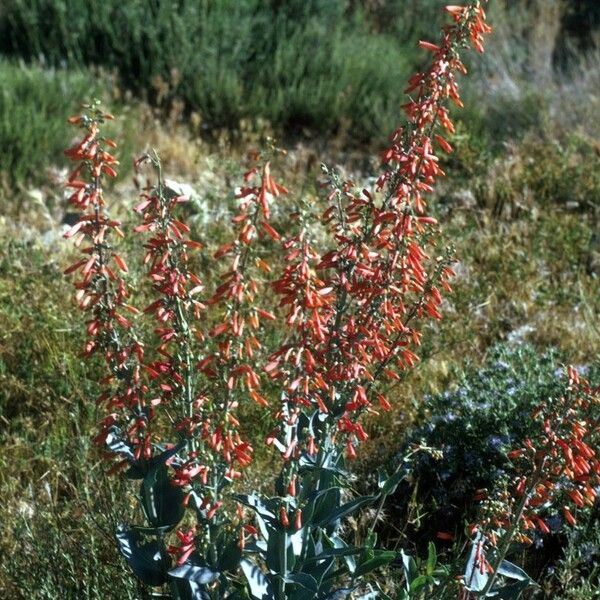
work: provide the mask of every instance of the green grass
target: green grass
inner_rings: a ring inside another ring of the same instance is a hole
[[[78,355],[83,333],[79,322],[74,318],[69,292],[56,262],[42,246],[3,240],[4,252],[0,261],[0,392],[0,487],[4,503],[0,542],[0,553],[9,558],[0,564],[0,596],[25,599],[82,598],[133,598],[133,590],[126,572],[115,553],[110,531],[126,510],[118,492],[123,484],[105,481],[90,439],[97,417],[94,399],[97,392],[96,383]]]
[[[46,170],[50,164],[63,164],[62,151],[68,138],[67,127],[65,122],[70,110],[74,110],[85,99],[99,93],[101,87],[90,74],[78,71],[67,71],[60,69],[46,69],[34,66],[26,66],[0,58],[0,182],[5,192],[9,188],[32,179],[39,181],[48,178]]]

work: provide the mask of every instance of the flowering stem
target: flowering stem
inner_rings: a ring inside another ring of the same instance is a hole
[[[503,538],[498,550],[492,571],[481,594],[484,599],[491,590],[497,577],[498,571],[508,551],[515,534],[517,533],[523,514],[538,481],[542,466],[537,466],[535,471],[531,476],[529,485],[525,489],[514,514],[513,520]]]
[[[193,390],[192,367],[192,356],[190,328],[179,293],[176,293],[173,298],[175,307],[174,316],[174,329],[178,332],[180,359],[183,363],[185,382],[181,391],[182,417],[191,419],[193,415]],[[151,159],[156,169],[157,175],[157,193],[161,203],[163,219],[161,223],[161,228],[164,235],[168,235],[169,215],[168,200],[165,195],[161,161],[155,150]],[[171,251],[168,258],[169,268],[174,271],[180,269],[176,259]],[[190,451],[196,452],[196,441],[195,436],[189,436]]]

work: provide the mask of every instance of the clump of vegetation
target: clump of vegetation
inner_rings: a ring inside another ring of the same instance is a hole
[[[544,578],[542,588],[546,597],[567,600],[594,599],[600,584],[600,575],[598,567],[600,560],[600,529],[598,525],[597,511],[580,521],[580,527],[566,531],[566,539],[563,545],[563,554],[556,564],[546,565],[543,572]]]
[[[564,385],[564,355],[552,349],[540,354],[530,345],[518,343],[500,345],[489,350],[484,365],[465,365],[462,371],[455,374],[453,386],[444,392],[426,396],[415,421],[416,426],[407,438],[407,444],[423,441],[426,445],[442,450],[442,458],[438,459],[423,454],[415,463],[411,487],[415,494],[404,492],[398,497],[411,498],[422,514],[414,514],[414,532],[425,532],[429,536],[440,530],[462,530],[464,517],[471,520],[474,515],[466,512],[467,508],[474,509],[472,500],[477,489],[490,487],[502,475],[509,463],[506,454],[516,442],[531,435],[535,423],[528,417],[542,401],[558,394]],[[403,510],[410,509],[407,502]]]
[[[38,181],[47,179],[48,156],[60,156],[65,129],[64,120],[64,108],[65,98],[76,97],[90,93],[99,93],[99,85],[97,79],[82,71],[30,66],[0,58],[0,86],[3,90],[0,94],[0,194],[5,193],[9,185],[33,179]],[[65,164],[59,157],[58,164]]]
[[[87,370],[76,349],[84,333],[82,328],[65,319],[71,312],[69,300],[61,281],[61,270],[57,261],[48,258],[48,246],[2,238],[4,253],[0,257],[0,418],[0,490],[5,501],[0,538],[0,553],[11,558],[0,565],[0,597],[50,599],[59,597],[87,599],[133,597],[134,590],[122,565],[113,559],[114,544],[109,533],[115,518],[112,509],[119,501],[106,486],[99,483],[104,477],[101,469],[93,463],[90,435],[97,418],[95,407],[88,400],[98,387],[87,375]],[[110,595],[115,582],[120,582],[121,592]]]
[[[453,540],[462,541],[467,523],[477,523],[480,502],[497,489],[500,482],[514,476],[514,464],[510,457],[525,439],[535,439],[539,424],[530,416],[541,406],[563,393],[567,379],[563,354],[552,348],[540,354],[533,346],[518,343],[497,345],[489,351],[483,365],[466,364],[461,371],[454,373],[452,386],[444,392],[426,396],[415,422],[395,460],[402,461],[408,449],[417,444],[437,451],[419,453],[411,465],[410,476],[399,488],[388,507],[387,521],[406,524],[402,529],[387,530],[392,539],[397,538],[402,546],[412,545],[422,554],[430,539],[437,539],[439,547],[447,552]],[[532,534],[535,548],[529,551],[525,545],[520,561],[543,579],[551,571],[557,579],[547,585],[556,593],[568,593],[579,568],[580,540],[588,538],[592,523],[597,521],[594,511],[588,506],[577,515],[584,525],[580,533],[572,534],[560,510],[545,516],[550,535]],[[600,363],[578,366],[578,371],[597,384],[600,379]],[[599,420],[600,406],[591,403],[588,417]],[[592,553],[594,546],[586,543]]]
[[[333,170],[322,167],[329,194],[314,207],[302,201],[295,206],[288,230],[282,235],[271,225],[272,205],[290,192],[272,176],[271,164],[278,152],[272,145],[257,155],[236,192],[237,207],[228,240],[212,255],[226,262],[217,284],[204,282],[193,269],[193,257],[205,246],[192,238],[179,208],[190,199],[165,181],[161,161],[154,150],[135,161],[136,169],[149,162],[153,170],[135,208],[142,222],[133,228],[144,249],[144,272],[152,288],[150,305],[135,307],[131,295],[134,284],[118,237],[125,237],[121,222],[111,217],[106,182],[117,177],[116,142],[105,134],[105,124],[115,119],[96,100],[68,120],[82,129],[81,137],[64,153],[75,163],[66,183],[69,203],[81,216],[64,234],[79,250],[79,258],[64,270],[75,277],[77,307],[84,311],[87,336],[82,356],[105,363],[97,404],[105,410],[95,441],[111,464],[108,472],[134,481],[136,514],[122,513],[115,535],[119,549],[140,584],[158,588],[175,598],[228,598],[247,595],[256,600],[346,596],[363,589],[365,576],[398,557],[395,552],[378,548],[372,530],[365,540],[341,538],[341,522],[367,504],[384,501],[397,485],[398,472],[383,480],[380,493],[347,500],[343,491],[348,485],[347,462],[356,458],[359,444],[369,438],[361,422],[366,412],[392,408],[385,396],[388,384],[416,365],[424,325],[441,317],[442,294],[451,290],[453,250],[445,247],[434,255],[424,250],[439,237],[438,221],[427,213],[426,196],[442,173],[436,153],[453,151],[445,136],[454,131],[449,104],[461,105],[456,77],[466,71],[459,52],[471,47],[483,53],[484,36],[491,31],[479,0],[463,7],[446,6],[451,22],[443,28],[438,44],[421,40],[418,45],[432,56],[429,66],[409,79],[411,101],[403,106],[407,122],[393,133],[374,191],[360,190]],[[240,406],[253,402],[269,411],[272,427],[265,441],[283,461],[270,489],[252,493],[243,485],[244,473],[252,463],[254,449],[242,426]],[[148,340],[139,328],[144,314],[155,321]],[[277,248],[270,263],[264,247],[270,244]],[[271,321],[276,329],[274,339],[265,335]],[[271,288],[277,301],[274,307],[266,290]]]
[[[191,226],[190,237],[208,245],[190,260],[196,273],[213,290],[219,278],[210,255],[228,241],[239,201],[226,191],[238,183],[239,147],[285,129],[290,133],[337,132],[340,151],[326,161],[342,162],[361,188],[373,185],[364,171],[376,162],[341,142],[374,140],[395,120],[403,73],[422,62],[415,45],[442,16],[442,2],[423,0],[418,11],[401,0],[213,3],[183,0],[177,13],[165,4],[123,3],[110,7],[121,19],[106,18],[110,10],[76,0],[23,2],[8,0],[0,10],[0,47],[13,58],[0,61],[0,75],[7,83],[0,98],[0,195],[11,195],[0,212],[0,331],[0,496],[5,497],[0,552],[13,557],[0,566],[0,596],[31,598],[140,598],[144,595],[131,578],[128,566],[116,558],[113,533],[125,514],[136,524],[146,519],[126,482],[106,482],[90,441],[101,414],[90,399],[98,395],[98,385],[79,354],[85,332],[67,298],[58,265],[69,264],[60,237],[65,208],[60,193],[45,186],[49,158],[63,169],[65,99],[103,93],[96,65],[113,70],[108,90],[121,118],[111,124],[110,137],[119,140],[120,180],[109,186],[113,217],[120,218],[131,203],[132,187],[124,178],[133,149],[160,147],[164,171],[193,185],[195,191],[177,218]],[[384,581],[368,577],[364,586],[404,599],[429,598],[432,588],[450,575],[462,575],[465,560],[448,539],[463,534],[465,521],[476,519],[478,503],[467,489],[493,488],[493,480],[515,466],[505,457],[510,441],[532,432],[530,419],[511,419],[511,413],[527,416],[536,394],[556,398],[566,380],[554,375],[563,361],[593,362],[600,337],[596,316],[600,308],[598,225],[598,150],[596,142],[597,58],[572,53],[594,50],[594,5],[588,12],[564,2],[499,0],[489,5],[496,27],[491,61],[480,62],[462,94],[467,106],[448,141],[455,151],[439,160],[449,175],[430,205],[442,217],[459,259],[453,294],[445,297],[442,311],[450,318],[425,326],[419,366],[405,373],[386,395],[393,407],[386,419],[365,419],[368,436],[362,455],[371,473],[385,461],[393,472],[406,426],[412,426],[413,439],[447,451],[440,462],[418,451],[411,486],[399,485],[394,505],[384,510],[386,533],[407,516],[406,524],[388,539],[415,555],[396,553]],[[535,576],[547,598],[591,600],[598,585],[598,541],[596,511],[583,508],[574,529],[564,527],[564,512],[547,521],[549,536],[532,536],[537,552],[522,547],[515,561]],[[272,432],[272,419],[258,401],[239,406],[240,435],[254,447],[254,463],[247,468],[247,479],[262,495],[273,493],[264,475],[279,468],[264,440]],[[305,207],[320,204],[314,183],[320,139],[297,144],[286,164],[285,185],[302,191],[291,199]],[[341,532],[341,540],[372,543],[373,511],[365,510]],[[292,228],[287,209],[273,205],[271,225],[286,235]],[[278,243],[260,241],[260,255],[267,263],[276,260]],[[172,556],[184,556],[194,535],[184,529]],[[383,565],[392,557],[373,548],[363,557]],[[259,397],[278,398],[276,382],[264,382]],[[278,332],[264,328],[261,339],[266,347],[274,346]],[[139,307],[146,304],[148,289],[131,290]],[[133,261],[125,280],[138,279],[143,269]],[[140,258],[130,243],[120,243],[117,252]],[[291,526],[304,518],[290,509],[285,515]],[[13,62],[18,57],[42,62],[35,67]],[[321,240],[321,226],[313,222],[307,230]],[[597,383],[599,368],[593,365],[587,375]],[[269,305],[273,300],[270,291],[258,296]],[[152,322],[137,330],[151,336]],[[129,89],[154,106],[133,99]],[[276,181],[282,172],[271,163]],[[208,130],[213,143],[200,139]],[[573,24],[588,19],[585,29]],[[24,551],[14,553],[15,540]]]
[[[373,35],[362,10],[347,12],[345,1],[268,3],[255,0],[230,0],[219,2],[184,0],[175,9],[170,3],[118,2],[113,0],[100,6],[79,0],[59,2],[41,0],[31,3],[7,2],[0,16],[0,51],[32,61],[43,57],[48,64],[76,67],[98,65],[117,72],[123,85],[160,106],[171,107],[173,102],[183,102],[189,113],[194,111],[208,128],[238,128],[241,118],[267,119],[277,126],[300,130],[305,127],[322,134],[350,128],[354,139],[380,138],[397,117],[399,84],[412,66],[402,50],[404,40],[388,34]],[[439,21],[443,15],[438,7],[436,11]]]

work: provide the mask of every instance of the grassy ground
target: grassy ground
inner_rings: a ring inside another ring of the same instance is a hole
[[[131,157],[153,147],[160,150],[168,176],[191,184],[197,192],[190,217],[197,237],[204,240],[224,235],[232,188],[239,183],[239,159],[279,124],[305,110],[308,122],[320,119],[316,106],[291,105],[285,94],[269,107],[292,112],[250,121],[236,103],[242,89],[232,85],[223,123],[235,120],[233,129],[213,130],[211,143],[202,138],[204,117],[178,103],[168,69],[162,73],[166,96],[151,107],[125,90],[145,87],[147,97],[160,91],[152,82],[129,82],[90,70],[66,71],[23,65],[0,58],[0,290],[0,496],[3,500],[0,539],[0,597],[31,599],[78,598],[91,600],[136,597],[136,590],[115,551],[111,533],[119,518],[133,509],[119,501],[121,483],[105,481],[99,459],[90,442],[98,416],[93,400],[96,394],[96,371],[78,357],[84,331],[72,302],[70,284],[60,274],[70,252],[59,236],[66,211],[60,183],[65,167],[59,152],[70,140],[64,120],[90,92],[103,94],[119,116],[113,133],[122,143],[122,176],[111,193],[123,216],[137,195],[130,176]],[[530,11],[517,14],[514,3],[498,1],[495,11],[497,30],[485,62],[478,63],[464,90],[467,106],[453,143],[457,149],[444,168],[452,175],[437,192],[434,208],[459,259],[454,293],[444,305],[445,320],[427,332],[420,365],[394,390],[395,409],[388,419],[368,423],[372,439],[366,446],[365,464],[393,455],[401,441],[399,434],[410,424],[424,395],[451,387],[465,360],[478,366],[498,341],[529,341],[539,352],[554,345],[573,363],[584,364],[599,356],[600,340],[600,160],[598,120],[598,58],[593,53],[566,71],[555,72],[552,65],[562,17],[538,0]],[[364,117],[356,132],[391,129],[399,76],[390,77],[390,68],[406,69],[414,60],[413,53],[396,65],[376,59],[400,27],[412,41],[431,29],[429,22],[391,22],[385,10],[400,10],[404,2],[374,2],[366,25],[386,35],[361,58],[359,43],[349,54],[338,31],[335,68],[351,71],[343,85],[366,84],[365,71],[374,60],[388,74],[373,85],[384,92],[381,103],[365,114],[361,104],[340,96],[323,128],[338,133],[332,141],[290,135],[285,183],[300,195],[315,196],[319,160],[336,163],[361,182],[375,161],[372,147],[351,146],[353,127],[344,134],[344,125]],[[595,594],[579,576],[575,537],[558,584],[546,582],[547,597],[586,600]],[[258,485],[273,463],[262,442],[267,426],[251,409],[246,416],[255,437],[258,460],[249,475],[250,485]],[[303,89],[298,78],[280,85],[290,94],[307,102],[314,88]],[[322,69],[316,64],[303,67],[315,77],[301,80],[318,88]],[[295,54],[279,46],[282,73]],[[25,5],[10,1],[0,19]],[[318,104],[322,108],[332,101],[323,88]],[[427,3],[429,15],[438,15],[439,3]],[[77,36],[65,41],[76,52]],[[307,31],[296,31],[298,45]],[[136,12],[137,2],[126,9]]]
[[[5,500],[1,539],[2,549],[12,557],[0,565],[0,591],[14,598],[109,598],[103,590],[108,581],[118,581],[132,598],[134,591],[114,551],[109,532],[120,511],[128,512],[130,508],[113,504],[120,484],[103,482],[99,461],[89,442],[97,416],[93,400],[96,388],[94,370],[78,357],[84,334],[72,304],[69,285],[60,275],[68,251],[57,233],[61,216],[60,201],[44,188],[39,200],[23,194],[23,205],[29,207],[28,217],[17,221],[5,216],[2,231],[3,256],[0,265],[0,416],[3,424],[0,440],[0,489]],[[445,319],[426,336],[422,362],[396,391],[396,408],[389,419],[370,423],[371,450],[380,455],[382,445],[392,453],[399,442],[397,434],[411,419],[422,395],[445,389],[463,360],[481,361],[490,347],[500,340],[528,340],[541,350],[551,345],[563,350],[573,362],[584,362],[598,352],[600,334],[595,318],[600,310],[599,298],[597,216],[587,205],[568,205],[545,197],[525,198],[526,182],[541,176],[524,166],[520,174],[502,185],[512,185],[510,199],[497,206],[498,193],[486,172],[447,181],[435,207],[460,258],[454,292],[445,306]],[[231,153],[201,145],[182,151],[188,142],[183,131],[164,145],[167,167],[177,164],[201,195],[192,221],[200,238],[210,238],[210,215],[222,210],[237,175]],[[311,151],[302,147],[291,154],[287,170],[292,187],[311,195],[315,173]],[[113,192],[122,207],[131,202],[133,191],[126,179]],[[269,466],[270,456],[262,451],[250,479]],[[154,127],[148,137],[160,146],[166,135],[161,127]],[[263,427],[253,426],[256,445],[262,449]],[[556,177],[550,168],[564,168],[551,160],[545,163],[547,178]],[[53,575],[40,586],[38,569],[45,569]],[[573,190],[589,184],[584,180],[572,180]],[[66,536],[57,532],[65,527]]]

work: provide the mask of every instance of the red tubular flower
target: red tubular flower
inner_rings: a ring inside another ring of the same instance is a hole
[[[154,154],[137,162],[138,168],[144,161],[151,161],[158,175],[158,183],[142,192],[142,201],[134,208],[143,218],[143,223],[135,231],[148,235],[144,244],[146,251],[144,262],[156,299],[145,308],[144,312],[154,317],[156,324],[154,331],[157,339],[156,359],[144,367],[151,380],[150,384],[158,397],[157,404],[168,406],[172,413],[169,417],[179,438],[187,441],[173,467],[172,484],[186,489],[189,498],[193,498],[197,510],[205,512],[204,520],[211,521],[223,503],[221,496],[224,478],[232,479],[240,475],[232,466],[235,461],[246,466],[251,450],[224,432],[216,417],[214,397],[205,390],[197,389],[196,370],[198,362],[194,341],[207,339],[207,335],[198,325],[199,318],[205,313],[207,305],[201,300],[205,284],[190,268],[190,252],[203,248],[201,243],[189,239],[190,228],[177,217],[179,207],[188,199],[176,193],[164,183],[159,157]],[[205,374],[211,374],[211,360],[200,360],[200,370]]]
[[[279,517],[281,525],[285,528],[289,527],[289,520],[288,515],[286,509],[282,506],[280,509]]]
[[[123,236],[119,222],[110,218],[103,188],[103,175],[116,176],[114,168],[119,163],[109,151],[117,145],[102,134],[102,124],[113,116],[103,112],[98,103],[85,107],[85,113],[70,118],[69,122],[84,129],[85,134],[82,140],[64,153],[77,164],[66,182],[66,187],[74,191],[68,202],[82,213],[78,222],[65,233],[65,238],[72,238],[75,245],[84,256],[65,269],[65,274],[79,273],[80,278],[75,284],[78,307],[90,315],[86,322],[88,338],[84,351],[85,358],[96,352],[104,357],[110,375],[103,380],[105,388],[98,400],[112,412],[100,423],[100,432],[94,442],[103,447],[110,440],[110,448],[119,448],[105,453],[109,459],[121,458],[126,448],[113,443],[118,438],[123,444],[128,445],[135,458],[149,458],[152,453],[148,425],[154,414],[154,408],[145,401],[147,389],[141,378],[141,365],[144,355],[144,349],[131,330],[131,323],[124,313],[139,313],[128,301],[129,293],[126,282],[119,276],[119,271],[126,273],[128,269],[122,257],[115,252],[113,245],[114,235]],[[109,471],[114,473],[126,464],[121,459],[117,466]]]
[[[179,546],[170,545],[167,549],[168,552],[176,557],[176,564],[180,565],[184,564],[195,549],[195,543],[196,529],[194,527],[186,531],[179,530],[175,533],[180,542]]]
[[[536,529],[542,534],[548,534],[550,530],[544,517],[554,512],[558,506],[567,524],[575,526],[577,522],[574,512],[594,504],[596,496],[594,488],[600,485],[600,474],[591,462],[594,458],[596,448],[600,442],[600,424],[592,418],[591,405],[600,402],[600,389],[594,389],[570,366],[564,395],[549,399],[533,411],[532,419],[539,424],[538,432],[530,439],[525,440],[522,448],[509,452],[508,456],[514,463],[516,486],[495,490],[491,497],[482,504],[478,528],[484,535],[487,546],[496,545],[496,540],[502,539],[498,561],[501,561],[512,539],[529,544],[533,540],[522,531]]]
[[[482,35],[488,31],[483,10],[477,2],[467,8],[448,7],[455,23],[445,28],[439,45],[421,41],[420,46],[433,52],[433,61],[429,68],[411,78],[408,89],[414,98],[404,106],[409,122],[393,134],[391,146],[383,153],[384,171],[377,181],[376,189],[356,192],[352,183],[341,181],[335,173],[326,170],[329,205],[322,216],[333,241],[331,250],[320,253],[311,235],[311,225],[305,218],[300,231],[283,242],[286,266],[273,285],[287,314],[285,322],[295,333],[271,357],[268,370],[271,377],[280,381],[286,391],[281,446],[287,449],[291,416],[300,412],[341,413],[340,422],[345,422],[337,441],[352,457],[355,442],[367,439],[364,430],[350,427],[364,412],[373,412],[373,397],[386,410],[390,403],[374,389],[387,379],[398,379],[400,371],[414,367],[418,359],[415,349],[420,343],[421,335],[416,326],[418,320],[441,319],[442,290],[449,290],[451,253],[432,256],[438,228],[436,220],[425,214],[427,207],[426,195],[432,191],[438,177],[443,175],[433,144],[448,153],[452,147],[435,130],[440,126],[450,132],[454,130],[446,105],[448,101],[461,106],[455,75],[465,71],[457,51],[468,39],[478,48]],[[306,447],[309,437],[297,431],[291,435],[302,435],[301,445]]]
[[[572,514],[569,508],[570,507],[564,506],[562,510],[564,516],[566,520],[571,526],[575,526],[576,524],[576,520]]]
[[[143,310],[157,320],[155,332],[160,342],[156,350],[160,357],[145,368],[160,403],[173,408],[181,417],[173,424],[180,437],[189,441],[174,466],[173,485],[186,488],[187,498],[192,498],[202,523],[213,520],[224,503],[224,487],[239,477],[252,460],[253,447],[241,437],[235,411],[241,401],[247,398],[264,406],[269,403],[260,392],[260,371],[255,365],[255,353],[261,349],[258,337],[263,321],[273,321],[275,315],[255,305],[259,290],[255,271],[268,271],[268,265],[259,257],[255,242],[259,237],[272,238],[274,230],[268,226],[272,200],[288,191],[275,182],[267,162],[261,168],[249,171],[244,178],[245,184],[237,194],[239,210],[232,220],[236,239],[221,246],[215,254],[215,258],[232,260],[213,294],[206,294],[203,282],[189,268],[189,252],[203,246],[189,239],[190,228],[177,217],[178,206],[186,200],[168,188],[163,181],[158,156],[145,157],[153,163],[158,174],[158,184],[145,190],[135,210],[144,218],[135,231],[147,235],[145,261],[156,299]],[[196,338],[204,344],[199,357],[192,345]],[[200,315],[207,324],[205,332],[197,325]],[[218,323],[211,322],[210,313],[218,315]],[[250,185],[255,178],[259,179],[257,186]]]
[[[261,385],[259,370],[255,367],[256,353],[262,348],[258,336],[262,328],[262,321],[271,321],[275,319],[274,315],[258,306],[257,299],[259,291],[257,271],[268,272],[271,268],[259,255],[259,249],[255,243],[258,238],[278,239],[278,234],[268,223],[271,213],[271,203],[278,197],[287,193],[287,189],[274,181],[268,160],[260,168],[249,169],[244,176],[244,184],[235,195],[239,202],[238,211],[232,219],[235,239],[222,245],[215,254],[215,258],[231,258],[230,267],[221,277],[221,282],[206,304],[220,313],[223,320],[208,333],[216,346],[213,353],[203,358],[199,365],[210,364],[210,372],[204,372],[217,382],[227,381],[226,388],[213,387],[213,395],[218,394],[217,405],[220,416],[215,415],[215,420],[235,443],[224,447],[224,458],[230,466],[229,475],[238,474],[231,466],[235,463],[240,467],[247,467],[251,461],[252,447],[241,439],[236,429],[237,420],[229,418],[240,398],[247,397],[263,407],[268,407],[268,400],[259,392]],[[250,185],[257,179],[257,184]]]

